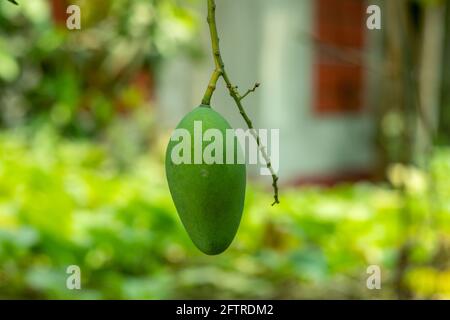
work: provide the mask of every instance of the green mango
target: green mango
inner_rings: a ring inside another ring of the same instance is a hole
[[[190,149],[186,148],[182,152],[178,149],[182,140],[188,139],[179,137],[175,142],[173,134],[167,149],[165,163],[167,180],[173,200],[180,218],[189,236],[198,249],[209,255],[216,255],[225,251],[233,241],[240,223],[245,199],[246,181],[246,164],[237,162],[238,156],[243,154],[237,139],[233,132],[234,158],[231,164],[227,164],[226,157],[227,145],[230,149],[230,145],[226,139],[226,130],[231,128],[228,122],[218,113],[208,106],[201,105],[185,116],[176,128],[190,133]],[[201,157],[201,163],[195,161],[195,150],[201,151],[202,155],[217,138],[212,138],[205,142],[202,136],[195,136],[195,123],[197,127],[201,123],[203,135],[208,129],[218,129],[223,139],[222,148],[218,147],[215,152],[207,153],[214,155],[219,154],[222,149],[223,161],[206,161]],[[174,161],[174,157],[177,153],[190,159],[182,163],[178,160]]]

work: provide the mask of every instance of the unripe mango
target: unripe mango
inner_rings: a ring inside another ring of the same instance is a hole
[[[202,105],[186,115],[178,125],[176,129],[190,134],[190,143],[189,150],[184,150],[180,153],[190,152],[191,163],[180,163],[176,158],[182,138],[175,140],[173,135],[166,152],[166,174],[171,194],[179,216],[193,243],[204,253],[210,255],[220,254],[228,248],[234,238],[240,223],[245,199],[246,181],[246,167],[244,163],[238,164],[237,159],[238,152],[242,152],[236,137],[232,136],[235,156],[231,164],[225,160],[230,145],[227,141],[226,129],[232,129],[228,122],[218,113],[208,106]],[[209,129],[218,129],[223,138],[223,162],[217,161],[211,163],[202,159],[201,163],[195,163],[195,155],[202,154],[215,139],[208,141],[195,135],[198,131],[198,124],[201,124],[203,133]]]

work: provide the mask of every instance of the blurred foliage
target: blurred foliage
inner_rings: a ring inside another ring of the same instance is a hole
[[[167,138],[155,129],[155,114],[152,109],[154,78],[160,62],[183,52],[194,58],[199,55],[196,41],[199,17],[189,7],[196,0],[71,0],[70,4],[82,4],[82,32],[68,31],[65,25],[67,0],[23,0],[18,7],[0,0],[0,180],[0,298],[138,299],[191,298],[373,298],[450,298],[450,149],[435,149],[426,171],[406,164],[390,164],[388,172],[389,183],[375,185],[367,183],[341,185],[327,189],[310,187],[283,189],[281,206],[270,207],[271,193],[254,184],[249,185],[243,221],[232,247],[225,253],[216,257],[204,256],[194,247],[179,221],[164,178],[163,153]],[[71,291],[66,288],[66,268],[71,265],[81,266],[83,290]],[[389,113],[380,124],[389,136],[397,137],[405,114]],[[367,290],[368,265],[380,265],[382,272],[382,290]],[[391,152],[402,150],[403,139],[383,144]]]
[[[192,40],[196,34],[198,17],[186,4],[193,1],[157,0],[71,1],[70,4],[82,4],[82,31],[70,31],[65,27],[67,18],[65,0],[26,0],[17,7],[5,1],[0,1],[0,125],[11,127],[31,122],[38,125],[51,122],[64,133],[80,136],[98,134],[117,117],[129,114],[140,108],[148,108],[153,94],[153,75],[158,66],[158,62],[180,51],[195,55],[198,50]]]
[[[225,254],[210,258],[198,252],[188,238],[180,223],[170,197],[164,176],[163,161],[163,148],[155,147],[151,154],[141,154],[125,171],[107,145],[63,139],[49,126],[32,135],[20,130],[0,134],[0,291],[0,298],[119,298],[157,299],[177,298],[396,298],[396,281],[401,281],[413,298],[450,298],[450,150],[438,150],[433,158],[430,176],[415,168],[396,165],[389,172],[393,187],[367,184],[343,185],[329,189],[307,188],[284,190],[281,206],[270,207],[271,194],[253,185],[249,187],[243,222],[233,245]],[[68,265],[80,265],[82,272],[82,290],[72,291],[65,288]],[[382,268],[382,290],[366,289],[367,267],[374,264]],[[405,240],[411,243],[410,260],[401,278],[397,280],[398,258]]]

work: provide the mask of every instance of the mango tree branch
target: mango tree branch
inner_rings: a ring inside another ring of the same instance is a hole
[[[237,86],[234,86],[225,70],[225,66],[221,55],[217,28],[215,10],[216,12],[216,7],[215,0],[207,0],[208,8],[208,16],[207,20],[209,25],[213,53],[215,65],[215,69],[211,77],[209,84],[202,101],[202,104],[206,105],[210,105],[211,99],[217,86],[217,82],[221,76],[224,80],[231,96],[234,100],[239,110],[251,133],[257,142],[258,148],[265,161],[268,168],[271,174],[273,182],[272,184],[274,191],[274,201],[272,205],[278,204],[279,200],[278,181],[279,179],[273,168],[270,158],[267,153],[266,148],[262,146],[260,138],[251,120],[246,113],[241,101],[260,86],[257,82],[254,87],[246,92],[243,96],[239,94]]]
[[[248,90],[245,94],[242,95],[240,99],[241,101],[245,98],[251,93],[255,92],[256,90],[260,85],[260,83],[256,83],[253,88]]]

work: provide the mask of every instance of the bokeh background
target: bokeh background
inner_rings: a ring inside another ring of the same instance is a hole
[[[166,143],[175,124],[200,101],[212,68],[204,1],[148,0],[21,0],[18,7],[4,0],[0,1],[0,299],[144,299],[245,298],[292,299],[329,298],[352,299],[449,299],[450,295],[450,6],[448,1],[405,0],[375,1],[343,0],[217,0],[218,23],[225,63],[232,79],[243,90],[260,80],[262,88],[246,100],[246,106],[257,127],[281,129],[281,204],[272,208],[271,179],[257,176],[257,168],[250,167],[249,183],[243,220],[236,238],[229,250],[216,258],[203,255],[194,247],[180,223],[165,181],[163,162]],[[220,88],[212,102],[237,127],[245,126],[224,88]],[[69,31],[66,27],[66,7],[78,3],[82,16],[82,30]],[[367,6],[374,3],[382,8],[382,30],[366,29]],[[82,290],[66,289],[67,266],[79,265],[82,273]],[[381,266],[382,290],[369,290],[366,285],[368,266]]]

